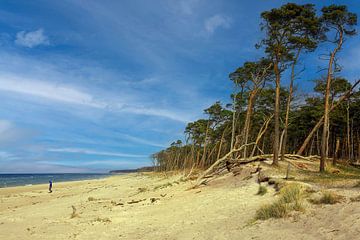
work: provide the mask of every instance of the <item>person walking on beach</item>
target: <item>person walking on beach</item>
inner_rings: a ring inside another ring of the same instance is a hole
[[[52,193],[52,181],[50,179],[49,184],[49,193]]]

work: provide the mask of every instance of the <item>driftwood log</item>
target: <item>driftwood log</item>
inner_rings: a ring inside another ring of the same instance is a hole
[[[272,160],[273,154],[267,154],[250,157],[246,158],[236,159],[230,159],[234,151],[241,151],[243,146],[230,152],[220,159],[219,159],[199,176],[193,188],[195,188],[201,185],[209,182],[212,178],[225,172],[230,172],[233,167],[253,162],[260,161]],[[309,156],[307,157],[299,155],[293,154],[285,154],[285,161],[297,168],[297,166],[290,161],[296,160],[311,161],[316,161],[321,158],[318,156]],[[235,177],[237,174],[235,171],[234,173]],[[255,143],[251,143],[247,145],[251,145]]]

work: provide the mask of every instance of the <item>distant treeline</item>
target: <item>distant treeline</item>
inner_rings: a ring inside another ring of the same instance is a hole
[[[131,169],[117,170],[112,170],[108,172],[111,174],[126,173],[143,172],[150,172],[155,171],[155,167],[153,166],[145,166],[147,167],[143,167],[135,169]]]
[[[185,141],[177,140],[165,149],[153,154],[152,158],[157,169],[164,171],[195,168],[204,169],[232,150],[247,144],[243,151],[232,155],[233,160],[266,153],[273,153],[273,164],[277,165],[284,153],[296,153],[304,155],[321,155],[320,171],[325,171],[325,163],[329,156],[333,158],[333,165],[339,158],[354,161],[360,158],[360,92],[356,90],[356,79],[350,80],[343,78],[338,53],[347,45],[345,40],[356,35],[357,15],[348,11],[345,5],[331,5],[322,8],[320,15],[316,11],[315,6],[311,4],[299,5],[291,2],[280,7],[262,13],[260,27],[265,36],[255,47],[264,52],[264,57],[253,61],[248,61],[228,75],[234,86],[231,103],[216,102],[204,111],[205,117],[187,124],[185,131]],[[317,72],[319,78],[314,80],[315,84],[314,91],[306,97],[297,96],[294,86],[299,83],[299,75],[306,76],[306,65],[299,60],[310,52],[314,52],[324,59],[323,71]],[[331,51],[324,52],[318,48],[321,44]],[[288,78],[289,86],[282,86],[281,81]]]

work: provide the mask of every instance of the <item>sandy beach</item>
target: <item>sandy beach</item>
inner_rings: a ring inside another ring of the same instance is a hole
[[[58,183],[54,184],[53,193],[48,193],[46,185],[40,185],[6,188],[0,189],[0,239],[186,239],[357,239],[360,232],[360,202],[346,202],[333,205],[319,206],[309,206],[305,213],[297,213],[288,218],[253,222],[254,214],[260,205],[272,202],[275,198],[275,190],[271,188],[264,196],[257,195],[258,185],[254,179],[243,180],[232,176],[224,176],[206,187],[188,190],[194,182],[182,180],[179,175],[167,177],[157,174],[129,174],[113,176],[103,179]],[[358,194],[358,189],[341,190],[344,195],[354,195]]]

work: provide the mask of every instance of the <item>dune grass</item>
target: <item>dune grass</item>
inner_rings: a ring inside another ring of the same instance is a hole
[[[317,199],[314,199],[310,200],[311,203],[316,204],[333,204],[340,203],[344,198],[344,197],[335,193],[328,191],[324,191],[326,192],[323,192],[321,197]]]
[[[302,203],[302,189],[300,185],[295,183],[291,184],[285,186],[280,190],[279,199],[271,204],[267,204],[259,208],[256,212],[255,219],[258,220],[265,220],[271,218],[282,218],[287,216],[292,211],[304,211],[304,207]]]

